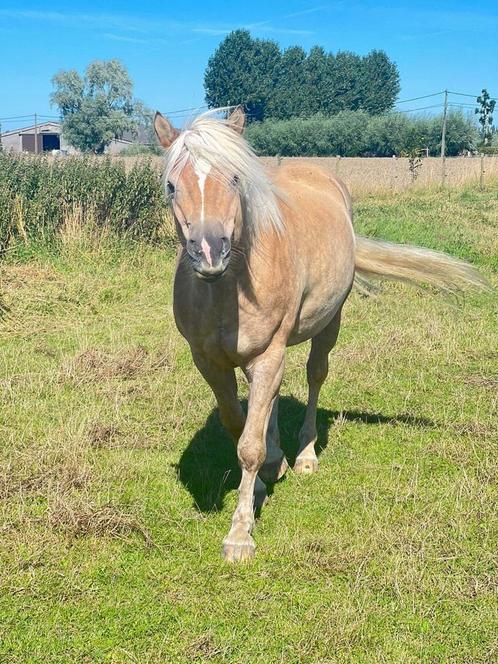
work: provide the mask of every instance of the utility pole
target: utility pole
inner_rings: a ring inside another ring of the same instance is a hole
[[[441,166],[442,170],[441,174],[443,187],[446,180],[446,130],[447,122],[448,100],[448,91],[446,88],[444,91],[444,101],[443,122],[442,126],[441,147]]]
[[[35,112],[34,117],[35,137],[35,154],[38,154],[38,128],[37,119],[37,115]]]

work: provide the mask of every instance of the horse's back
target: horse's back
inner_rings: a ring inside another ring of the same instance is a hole
[[[351,215],[351,198],[346,186],[341,180],[318,165],[312,162],[302,161],[294,161],[283,164],[279,168],[272,169],[271,174],[277,188],[298,204],[302,202],[310,203],[309,198],[314,199],[317,204],[336,205],[339,209],[343,208]]]

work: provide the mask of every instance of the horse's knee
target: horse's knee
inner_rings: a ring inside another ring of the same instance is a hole
[[[266,445],[263,439],[260,440],[251,436],[245,436],[242,433],[237,449],[238,457],[242,468],[251,472],[257,472],[264,462],[266,457]]]

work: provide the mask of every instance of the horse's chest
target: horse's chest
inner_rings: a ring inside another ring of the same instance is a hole
[[[266,319],[261,319],[261,313],[258,308],[246,303],[242,303],[229,297],[212,302],[206,292],[204,298],[195,297],[191,298],[179,293],[175,297],[174,307],[176,323],[181,333],[188,341],[194,351],[212,359],[218,363],[233,365],[243,365],[246,361],[263,352],[268,346],[271,340],[274,326]]]

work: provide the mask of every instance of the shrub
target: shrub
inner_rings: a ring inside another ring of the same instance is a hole
[[[148,159],[136,161],[128,172],[123,161],[96,158],[74,157],[53,160],[49,157],[33,157],[0,153],[0,252],[4,251],[11,240],[44,240],[53,241],[68,219],[77,215],[80,223],[107,230],[121,237],[140,238],[155,240],[167,218],[167,208],[159,174]]]
[[[331,117],[316,115],[310,118],[294,118],[287,120],[267,120],[263,122],[250,124],[245,135],[259,154],[271,156],[277,155],[288,156],[377,156],[384,157],[421,150],[429,149],[429,154],[436,156],[440,153],[442,118],[426,116],[410,117],[400,113],[391,113],[372,117],[363,111],[343,111]],[[473,120],[458,112],[449,112],[447,124],[447,155],[454,156],[467,149],[471,149],[477,140],[477,129]]]

